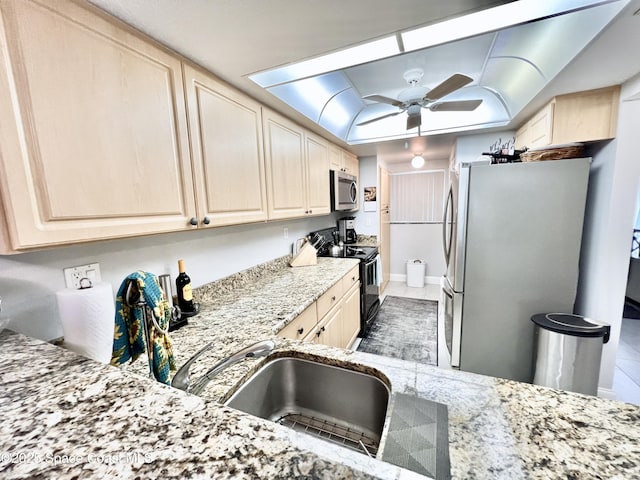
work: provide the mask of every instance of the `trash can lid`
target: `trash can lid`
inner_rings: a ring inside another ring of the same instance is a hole
[[[540,327],[554,332],[559,333],[582,337],[604,337],[604,343],[608,343],[610,331],[610,326],[606,325],[593,323],[579,315],[563,313],[534,314],[531,319],[534,323]]]

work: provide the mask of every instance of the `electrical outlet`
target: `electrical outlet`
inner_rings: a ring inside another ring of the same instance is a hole
[[[85,278],[91,281],[92,286],[93,285],[101,281],[100,267],[98,262],[90,264],[65,268],[63,269],[66,287],[70,289],[80,289],[84,284],[81,285],[81,280]]]
[[[288,239],[288,228],[286,227],[284,227],[284,239]]]

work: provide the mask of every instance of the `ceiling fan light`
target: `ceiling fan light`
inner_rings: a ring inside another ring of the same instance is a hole
[[[421,168],[425,163],[425,159],[420,155],[415,155],[411,161],[411,164],[413,168]]]

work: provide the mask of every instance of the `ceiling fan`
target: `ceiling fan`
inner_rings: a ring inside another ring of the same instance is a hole
[[[430,90],[426,87],[419,85],[424,73],[422,69],[416,68],[405,72],[403,76],[410,86],[399,93],[398,99],[394,99],[380,95],[370,95],[363,97],[363,99],[391,105],[399,108],[399,111],[371,119],[357,124],[359,127],[385,118],[397,115],[406,111],[408,115],[407,120],[407,130],[421,126],[421,109],[425,108],[435,112],[442,111],[473,111],[482,103],[482,99],[438,102],[440,98],[444,97],[470,83],[474,79],[462,74],[455,74]]]

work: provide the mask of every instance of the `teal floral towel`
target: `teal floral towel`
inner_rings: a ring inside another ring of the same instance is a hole
[[[169,304],[155,275],[144,271],[139,271],[129,274],[122,283],[117,293],[113,350],[111,364],[116,366],[121,365],[130,360],[134,362],[141,354],[147,353],[152,360],[154,377],[160,382],[168,384],[170,371],[176,369],[173,354],[171,340],[167,332],[171,313]],[[146,306],[132,307],[126,304],[124,296],[129,282],[135,282],[133,288],[137,287],[142,299],[146,302]],[[148,349],[143,328],[143,311],[146,307],[149,320],[150,341],[152,348]],[[150,315],[154,316],[160,330],[153,324]]]

